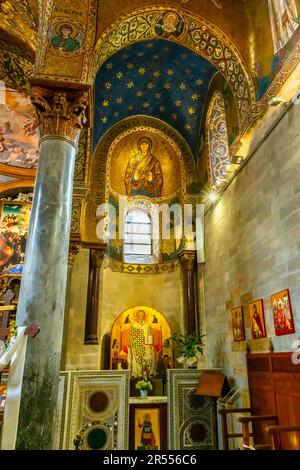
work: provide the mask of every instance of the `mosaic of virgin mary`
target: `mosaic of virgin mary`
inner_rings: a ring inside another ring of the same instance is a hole
[[[163,184],[163,178],[161,165],[158,159],[151,153],[152,145],[152,140],[148,137],[141,137],[138,142],[138,151],[129,161],[126,170],[124,181],[127,195],[129,196],[142,195],[153,198],[154,197],[161,197],[161,195]]]

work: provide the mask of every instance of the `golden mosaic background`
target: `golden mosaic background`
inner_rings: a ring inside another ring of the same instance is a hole
[[[155,130],[146,130],[138,129],[128,135],[122,136],[113,143],[110,152],[110,185],[113,190],[120,194],[126,195],[124,180],[127,166],[129,159],[138,152],[138,148],[137,143],[141,137],[147,137],[151,139],[152,143],[152,147],[151,154],[159,160],[162,168],[163,178],[162,197],[176,193],[181,186],[181,171],[179,159],[180,153],[179,149],[176,150],[166,138]]]

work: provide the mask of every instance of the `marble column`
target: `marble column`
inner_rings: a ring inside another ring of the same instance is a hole
[[[198,329],[196,312],[195,291],[195,272],[196,256],[196,252],[192,250],[183,250],[179,256],[181,265],[183,270],[184,278],[184,290],[186,303],[185,320],[185,330],[191,333],[194,332],[198,333]]]
[[[66,356],[67,352],[68,332],[69,321],[70,299],[70,293],[72,274],[76,255],[79,253],[81,240],[79,234],[75,233],[71,233],[68,255],[67,283],[66,284],[65,307],[63,334],[60,366],[60,370],[66,370]]]
[[[92,245],[90,244],[84,246],[91,248],[90,249],[89,278],[88,292],[87,303],[86,316],[85,331],[84,344],[98,344],[98,318],[99,306],[100,284],[100,272],[104,257],[106,245],[101,243]]]
[[[17,313],[17,325],[37,323],[41,330],[36,340],[28,342],[21,399],[16,449],[52,449],[57,415],[59,375],[61,347],[64,319],[67,268],[74,167],[79,133],[85,121],[84,113],[87,103],[87,93],[82,89],[50,89],[45,86],[32,86],[32,101],[36,108],[40,134],[40,152],[24,266]]]

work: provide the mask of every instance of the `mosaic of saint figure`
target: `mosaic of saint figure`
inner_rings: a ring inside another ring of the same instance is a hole
[[[134,307],[122,313],[116,320],[113,325],[111,334],[110,365],[110,369],[117,369],[121,367],[124,369],[130,369],[130,376],[137,378],[147,378],[158,375],[162,377],[166,375],[166,368],[172,367],[172,360],[173,352],[172,347],[170,326],[164,316],[154,309],[147,307]]]
[[[143,428],[141,430],[141,444],[142,448],[149,449],[149,450],[154,446],[155,446],[156,442],[152,424],[151,417],[149,413],[144,414],[142,424],[139,419],[138,424],[139,428]]]
[[[74,30],[72,26],[69,24],[63,24],[58,27],[58,35],[52,38],[51,43],[52,46],[56,47],[56,48],[65,52],[72,52],[80,48],[80,44],[77,39],[73,38],[72,35]]]
[[[155,349],[153,345],[153,338],[150,327],[145,320],[145,313],[143,310],[139,310],[136,315],[136,322],[132,325],[129,339],[128,358],[128,364],[131,371],[131,376],[136,377],[143,377],[143,371],[146,369],[150,375],[154,375],[156,371],[156,358]]]
[[[138,142],[138,152],[129,160],[125,175],[125,185],[127,196],[142,195],[152,197],[160,197],[162,192],[163,180],[161,165],[158,159],[152,155],[151,151],[152,145],[151,139],[147,137],[141,137]]]
[[[173,11],[169,11],[162,14],[158,20],[155,26],[155,31],[158,36],[165,38],[169,38],[173,37],[178,38],[182,34],[184,27],[184,23],[177,13]]]
[[[299,25],[299,22],[297,8],[295,0],[269,0],[269,7],[272,30],[274,45],[275,52],[276,52],[286,45],[286,44],[295,32]]]
[[[265,337],[264,329],[262,321],[257,310],[257,308],[256,304],[252,304],[252,312],[253,314],[251,322],[251,328],[252,338],[254,339],[258,339],[264,337]]]

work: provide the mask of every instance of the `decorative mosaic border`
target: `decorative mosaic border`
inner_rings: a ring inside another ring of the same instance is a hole
[[[84,186],[87,182],[87,172],[91,147],[91,128],[83,128],[81,132],[75,161],[74,178],[74,186]]]
[[[83,196],[73,196],[72,202],[71,223],[71,232],[76,233],[80,232],[80,220],[82,204],[83,200]]]
[[[74,429],[75,423],[79,424],[82,429],[88,422],[100,423],[99,418],[103,421],[103,416],[107,421],[116,420],[116,413],[118,416],[118,424],[114,431],[116,435],[111,434],[109,438],[114,440],[113,444],[120,450],[124,450],[128,448],[129,431],[129,370],[121,371],[75,371],[67,372],[68,376],[68,388],[66,401],[63,405],[64,423],[62,420],[62,425],[65,430],[63,438],[63,449],[73,449],[73,439],[80,429]],[[111,400],[113,406],[101,413],[93,413],[85,403],[86,395],[94,391],[100,390],[107,394]]]
[[[155,30],[155,25],[164,12],[173,11],[183,19],[185,26],[184,31],[174,42],[181,44],[213,63],[226,79],[236,99],[238,107],[240,122],[244,120],[251,105],[255,100],[255,88],[251,75],[248,71],[237,48],[225,33],[207,20],[199,16],[193,15],[188,11],[172,7],[151,6],[136,10],[126,15],[122,15],[107,28],[98,40],[94,50],[89,81],[92,83],[97,72],[102,64],[117,51],[131,44],[145,40],[160,39]]]
[[[104,269],[109,269],[115,272],[131,274],[163,274],[172,273],[176,271],[180,268],[180,264],[179,260],[172,261],[163,263],[151,264],[131,264],[125,263],[118,261],[105,257],[104,262]]]
[[[168,407],[168,449],[181,450],[181,438],[184,431],[183,426],[188,424],[193,421],[193,417],[204,422],[198,411],[198,413],[193,411],[185,412],[187,405],[184,401],[182,395],[182,389],[188,388],[191,389],[196,389],[198,384],[201,373],[206,372],[206,370],[194,369],[171,369],[167,371],[167,385]],[[209,369],[209,372],[222,373],[222,369]],[[185,450],[188,450],[188,447],[184,447]]]

